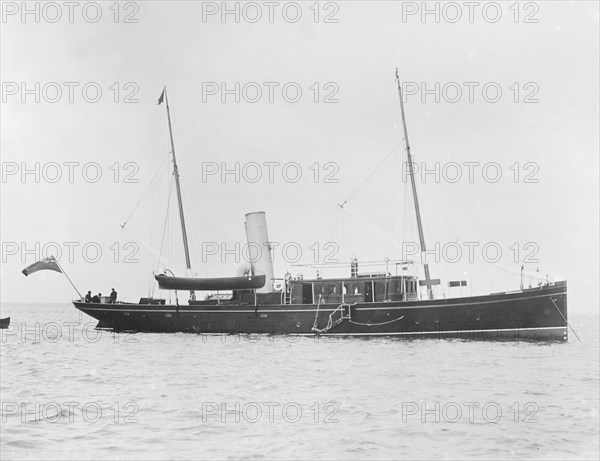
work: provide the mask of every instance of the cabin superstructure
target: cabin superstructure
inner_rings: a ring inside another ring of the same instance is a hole
[[[329,304],[353,304],[399,302],[409,302],[419,300],[419,279],[413,275],[392,275],[388,273],[361,274],[353,270],[350,277],[328,278],[316,278],[306,279],[301,276],[293,278],[289,275],[284,279],[275,279],[282,281],[279,289],[274,289],[270,292],[262,292],[258,289],[234,289],[229,293],[208,294],[205,299],[189,301],[193,305],[212,305],[217,304],[228,305],[272,305],[277,304],[283,306]],[[357,264],[355,259],[351,264],[352,269]]]
[[[343,303],[348,304],[399,301],[412,301],[418,299],[417,290],[417,279],[413,276],[397,276],[385,275],[381,276],[366,277],[360,276],[348,278],[312,279],[290,280],[289,285],[289,304]]]

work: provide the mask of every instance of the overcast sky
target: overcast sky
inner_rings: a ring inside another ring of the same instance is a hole
[[[54,254],[50,241],[59,244],[62,265],[80,290],[107,293],[114,286],[122,299],[137,301],[153,284],[152,272],[166,267],[183,276],[185,267],[174,201],[165,227],[171,166],[165,162],[170,150],[165,108],[156,104],[163,87],[167,85],[195,274],[202,276],[234,275],[241,262],[219,254],[202,260],[202,248],[245,243],[244,213],[266,211],[270,238],[281,245],[275,251],[275,274],[313,271],[289,266],[295,251],[282,255],[281,247],[302,249],[301,263],[322,262],[327,255],[346,263],[353,255],[362,261],[402,258],[403,248],[391,240],[418,242],[411,199],[402,170],[405,156],[395,72],[396,66],[407,91],[405,108],[412,151],[417,165],[438,166],[441,178],[417,176],[426,240],[446,260],[432,266],[432,277],[447,280],[468,279],[473,293],[519,289],[519,265],[529,256],[526,269],[569,280],[569,310],[580,313],[598,312],[598,292],[598,140],[598,2],[542,2],[489,4],[483,1],[471,11],[463,3],[426,5],[433,13],[423,16],[420,2],[342,2],[265,5],[227,3],[233,13],[221,16],[221,2],[154,2],[125,2],[111,9],[112,2],[82,3],[71,11],[65,3],[28,3],[33,12],[23,16],[22,2],[4,2],[1,29],[1,147],[2,164],[1,225],[2,251],[1,302],[63,302],[76,294],[60,274],[44,271],[24,278],[20,270],[37,260],[36,245]],[[482,247],[491,242],[503,252],[497,265],[480,259]],[[464,253],[456,263],[453,253],[441,254],[455,241]],[[162,248],[170,263],[158,264],[164,227],[170,230]],[[240,167],[239,183],[233,173],[221,178],[222,167],[233,169]],[[470,263],[465,242],[472,242],[478,257]],[[359,187],[382,161],[383,165],[363,187]],[[461,166],[462,178],[455,183],[456,165]],[[473,183],[465,162],[472,162]],[[120,226],[135,209],[124,230]],[[257,164],[263,175],[256,181]],[[499,168],[502,178],[492,182]],[[24,168],[40,173],[22,174]],[[337,205],[347,199],[344,211]]]

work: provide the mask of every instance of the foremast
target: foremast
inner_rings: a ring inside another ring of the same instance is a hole
[[[172,126],[166,86],[165,86],[158,103],[161,104],[164,98],[167,113],[172,157],[173,165],[173,173],[175,178],[176,190],[177,195],[179,212],[186,263],[186,268],[191,272],[191,264],[185,220],[181,191],[180,182],[177,163],[172,130]],[[194,297],[194,291],[190,290],[191,297]]]
[[[426,252],[426,245],[420,211],[413,165],[408,134],[404,109],[403,102],[402,91],[397,68],[396,71],[396,77],[399,95],[403,127],[407,156],[407,160],[412,189],[419,236],[420,242],[421,252]],[[424,270],[428,295],[429,299],[433,299],[432,284],[428,263],[424,263]]]

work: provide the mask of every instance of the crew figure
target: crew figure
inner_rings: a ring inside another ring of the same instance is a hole
[[[111,304],[115,304],[117,299],[117,293],[114,288],[110,289],[112,290],[110,295],[109,302]]]
[[[100,303],[100,301],[101,293],[97,294],[99,295],[95,295],[91,298],[91,302],[94,303]]]
[[[85,297],[85,303],[89,303],[92,302],[92,298],[91,291],[88,291],[88,292]]]

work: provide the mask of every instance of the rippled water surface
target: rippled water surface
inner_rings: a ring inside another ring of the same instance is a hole
[[[1,330],[1,388],[2,413],[0,447],[2,459],[433,459],[598,459],[599,444],[599,358],[597,317],[574,317],[571,322],[583,341],[579,342],[572,334],[567,344],[375,339],[325,339],[161,334],[118,335],[93,330],[93,319],[79,314],[71,305],[2,305],[1,317],[10,315],[14,324],[7,330]]]

